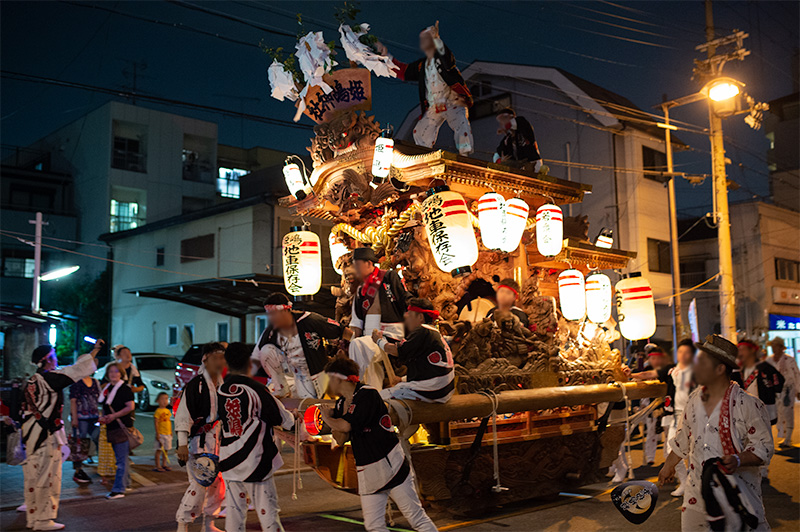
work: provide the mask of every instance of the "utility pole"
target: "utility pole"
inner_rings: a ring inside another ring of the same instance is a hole
[[[34,254],[34,268],[33,291],[31,308],[34,313],[40,313],[40,300],[41,256],[42,230],[42,226],[48,224],[43,221],[42,212],[37,212],[34,220],[29,220],[29,223],[35,225]]]
[[[680,280],[679,239],[677,224],[675,180],[671,139],[671,128],[669,120],[669,106],[665,104],[662,107],[664,115],[667,172],[670,176],[667,183],[668,187],[669,205],[672,284],[673,295],[672,300],[673,324],[673,350],[677,350],[678,337],[683,334],[683,329],[680,292],[681,288]]]
[[[723,139],[722,120],[715,112],[715,102],[709,100],[709,116],[712,159],[713,193],[716,206],[715,212],[718,230],[720,285],[720,323],[722,336],[734,342],[737,340],[736,318],[734,292],[732,252],[725,158]],[[712,4],[711,0],[705,0],[705,14],[708,63],[713,66],[717,47],[710,43],[715,40]]]

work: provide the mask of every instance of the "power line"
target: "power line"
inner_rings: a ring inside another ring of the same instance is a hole
[[[291,38],[296,39],[296,35],[283,30],[257,23],[220,11],[190,3],[182,0],[166,0],[170,3],[183,8],[200,12],[249,26],[249,27],[270,33]]]
[[[72,82],[11,71],[3,70],[0,73],[4,79],[33,83],[47,84],[102,93],[110,95],[128,98],[132,97],[153,103],[176,106],[245,119],[258,122],[306,130],[312,130],[314,126],[245,113],[217,107],[194,103],[142,93],[115,89],[82,83]]]

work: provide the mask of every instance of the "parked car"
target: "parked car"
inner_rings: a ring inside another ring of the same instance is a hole
[[[138,369],[144,384],[144,389],[137,394],[137,408],[144,411],[154,406],[157,395],[162,392],[170,393],[170,383],[174,378],[178,364],[178,359],[170,355],[155,353],[133,353],[133,365]],[[105,377],[106,365],[95,372],[95,377],[99,380]]]

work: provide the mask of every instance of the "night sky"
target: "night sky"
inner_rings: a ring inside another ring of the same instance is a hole
[[[113,2],[5,2],[0,4],[2,70],[117,89],[133,88],[132,63],[147,64],[136,80],[138,91],[163,97],[291,121],[293,106],[270,99],[266,69],[271,60],[258,48],[258,42],[292,49],[298,28],[295,13],[303,13],[305,31],[324,30],[325,40],[338,39],[333,11],[342,2]],[[359,16],[401,61],[416,59],[417,32],[439,19],[442,38],[454,52],[462,68],[475,59],[559,67],[624,96],[648,112],[666,95],[673,99],[699,90],[691,78],[696,45],[704,41],[704,4],[700,0],[685,2],[362,2]],[[799,2],[714,2],[715,27],[719,36],[738,28],[751,34],[744,44],[753,53],[742,62],[729,63],[723,72],[747,84],[746,91],[762,102],[793,93],[791,57],[798,44]],[[106,102],[111,96],[94,92],[9,80],[4,76],[0,101],[2,144],[24,146]],[[762,131],[751,130],[739,116],[724,121],[730,177],[743,187],[730,195],[733,201],[768,195],[766,152],[768,146]],[[218,122],[220,143],[249,146],[259,145],[304,154],[310,130],[267,124],[205,112],[143,103],[148,107]],[[384,78],[373,78],[374,112],[378,121],[399,124],[417,101],[416,86]],[[699,150],[676,155],[676,171],[710,173],[707,137],[679,131],[680,138]],[[710,208],[710,180],[698,188],[680,183],[678,209],[681,215],[702,214]],[[675,110],[672,117],[703,127],[708,126],[706,106],[699,103]],[[199,12],[194,5],[216,13]]]

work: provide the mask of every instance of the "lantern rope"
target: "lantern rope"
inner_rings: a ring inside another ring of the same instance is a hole
[[[341,232],[342,232],[363,243],[372,243],[372,239],[368,235],[352,226],[348,224],[344,223],[339,223],[331,228],[331,232],[335,234]]]

